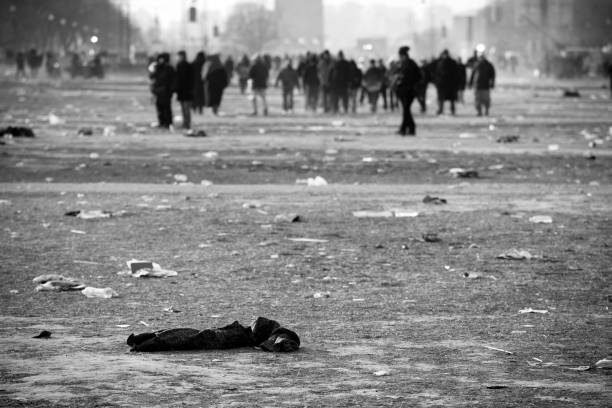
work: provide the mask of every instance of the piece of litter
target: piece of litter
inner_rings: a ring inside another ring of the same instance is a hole
[[[48,116],[48,120],[50,125],[52,125],[52,126],[65,124],[66,122],[65,120],[59,117],[52,113],[51,112]]]
[[[303,217],[297,214],[280,214],[274,217],[274,223],[299,223],[304,221]]]
[[[453,168],[449,170],[449,172],[453,177],[458,178],[478,178],[479,174],[476,170],[470,169],[457,168]]]
[[[477,138],[477,134],[465,132],[466,133],[460,133],[458,137],[461,139],[466,139]]]
[[[255,202],[254,202],[243,203],[242,207],[246,209],[257,209],[261,207],[261,203]]]
[[[393,215],[397,218],[414,218],[419,216],[419,212],[417,211],[410,210],[404,209],[393,209],[392,211]]]
[[[200,182],[200,186],[201,185],[205,187],[208,187],[213,185],[213,182],[212,182],[208,180],[203,180]]]
[[[376,371],[372,374],[375,376],[389,376],[391,375],[389,371],[385,370],[378,370],[380,371]]]
[[[37,335],[32,337],[33,338],[44,339],[48,339],[50,338],[52,334],[50,331],[44,330]]]
[[[514,248],[510,250],[497,256],[498,259],[515,260],[530,260],[536,257],[529,252],[530,251],[514,249]]]
[[[390,218],[394,216],[393,212],[389,211],[355,211],[354,213],[353,211],[353,216],[357,218]]]
[[[509,387],[505,385],[504,385],[489,385],[485,388],[490,389],[505,389]]]
[[[506,136],[502,136],[497,139],[497,143],[515,143],[519,141],[520,136],[516,135],[504,135]]]
[[[143,321],[139,321],[139,323],[147,327],[151,326],[147,323]]]
[[[174,309],[171,305],[170,307],[166,308],[163,309],[164,312],[171,313],[181,313],[181,311],[179,310]]]
[[[210,160],[214,160],[218,158],[219,156],[218,152],[214,151],[208,151],[210,152],[203,153],[203,157]]]
[[[317,292],[312,295],[312,297],[316,299],[321,298],[328,298],[332,295],[331,294],[328,290],[327,292]]]
[[[78,218],[87,220],[111,218],[112,213],[108,211],[98,210],[84,211],[79,210],[75,211],[70,211],[63,214],[66,216],[73,216]]]
[[[102,265],[102,263],[90,261],[78,260],[73,260],[73,263],[78,264],[95,265]]]
[[[70,230],[71,233],[83,235],[87,233],[85,231],[72,229],[73,230]]]
[[[604,358],[595,363],[594,367],[598,369],[612,369],[612,359],[608,358]]]
[[[316,176],[315,178],[308,178],[305,184],[309,187],[320,187],[327,186],[328,182],[324,178],[320,176]]]
[[[527,314],[531,313],[536,314],[546,314],[550,312],[547,310],[543,310],[533,309],[529,307],[529,308],[522,309],[517,313],[522,314]]]
[[[536,224],[551,224],[553,221],[551,216],[533,216],[529,218],[529,222]]]
[[[434,243],[441,242],[442,240],[438,235],[437,233],[423,233],[422,236],[423,241],[430,243]]]
[[[326,243],[330,241],[321,239],[304,238],[288,238],[288,240],[293,242],[310,243]]]
[[[14,290],[10,290],[9,293],[14,294],[18,294],[19,292],[18,290],[12,289]]]
[[[548,151],[552,152],[557,151],[560,149],[560,146],[556,144],[553,144],[548,146]]]
[[[483,346],[486,348],[490,350],[502,352],[509,355],[514,355],[514,353],[506,350],[494,347],[488,346]]]
[[[447,204],[447,200],[443,198],[436,197],[428,195],[426,195],[423,199],[423,203],[428,204],[440,205]]]
[[[187,182],[188,178],[186,175],[182,174],[177,174],[173,175],[174,180],[178,182]]]
[[[107,299],[119,296],[114,290],[108,287],[104,288],[86,287],[81,291],[83,295],[89,298],[100,298]]]
[[[159,264],[153,262],[147,261],[140,261],[134,259],[126,262],[130,271],[126,273],[134,277],[140,277],[159,278],[174,277],[178,275],[177,271],[163,269]]]
[[[99,159],[100,157],[101,156],[97,153],[91,153],[89,156],[90,159]]]
[[[119,324],[117,325],[116,326],[116,327],[121,328],[127,328],[131,326],[128,324]]]

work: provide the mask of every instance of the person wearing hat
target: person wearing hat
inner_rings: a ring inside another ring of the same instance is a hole
[[[154,96],[158,119],[158,127],[165,129],[171,128],[173,118],[172,113],[171,102],[175,84],[175,70],[170,64],[170,55],[165,52],[159,55],[156,63],[150,76],[152,80],[151,89]]]
[[[490,90],[494,88],[496,73],[494,67],[487,59],[485,55],[484,49],[479,49],[478,54],[478,59],[473,68],[469,83],[469,89],[474,88],[475,96],[475,105],[478,116],[482,116],[484,107],[484,115],[488,117],[491,104]]]
[[[420,69],[416,63],[409,57],[409,52],[410,48],[407,46],[401,46],[398,52],[400,60],[397,68],[392,77],[392,89],[396,94],[402,106],[402,122],[398,134],[402,136],[412,136],[416,135],[416,126],[411,111],[411,107],[416,95],[415,88],[422,78],[422,74]]]

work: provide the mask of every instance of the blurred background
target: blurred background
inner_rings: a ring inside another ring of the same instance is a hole
[[[191,58],[199,49],[238,57],[244,54],[299,55],[308,51],[343,50],[354,58],[391,58],[400,44],[409,44],[415,59],[431,59],[447,48],[455,55],[467,59],[479,43],[486,47],[491,59],[503,70],[539,76],[570,77],[601,74],[602,62],[609,58],[612,51],[612,0],[291,0],[8,0],[0,0],[0,63],[12,65],[18,52],[37,51],[41,56],[51,52],[59,66],[68,65],[76,53],[84,62],[98,55],[107,68],[128,70],[146,64],[148,57],[158,52],[186,49]]]

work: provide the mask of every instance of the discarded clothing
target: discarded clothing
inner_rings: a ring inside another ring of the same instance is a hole
[[[35,135],[32,129],[27,127],[20,127],[11,126],[4,128],[0,129],[0,137],[6,135],[10,135],[13,137],[21,137],[34,138]]]
[[[447,204],[447,200],[443,198],[436,197],[428,195],[426,195],[423,199],[423,203],[428,204],[440,205]]]
[[[218,350],[248,347],[258,347],[265,351],[274,352],[290,352],[298,350],[300,345],[300,339],[296,333],[281,326],[278,322],[259,316],[249,327],[244,327],[236,321],[229,325],[221,328],[200,330],[189,328],[182,328],[162,330],[151,333],[132,334],[128,337],[127,342],[133,352],[149,352],[187,350]]]
[[[76,291],[84,289],[85,285],[81,282],[76,279],[56,274],[46,274],[34,278],[33,282],[38,284],[35,289],[37,291]]]

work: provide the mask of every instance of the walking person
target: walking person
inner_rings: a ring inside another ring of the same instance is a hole
[[[455,103],[457,99],[458,85],[457,75],[458,71],[457,65],[455,61],[451,59],[448,50],[444,50],[441,55],[436,65],[435,78],[435,83],[437,91],[438,101],[438,109],[437,114],[440,115],[444,112],[444,105],[446,101],[450,102],[451,115],[455,115]]]
[[[339,51],[337,59],[333,65],[330,75],[330,87],[332,94],[332,109],[333,113],[338,113],[340,109],[340,104],[341,102],[344,113],[348,113],[349,103],[349,88],[351,83],[352,69],[350,63],[346,60],[342,51]]]
[[[320,86],[320,81],[318,73],[318,60],[316,55],[312,54],[306,61],[302,80],[306,99],[306,109],[316,113],[318,103]]]
[[[381,90],[380,91],[380,95],[382,96],[383,104],[383,109],[386,111],[388,108],[388,99],[387,97],[389,84],[387,80],[387,69],[382,59],[379,59],[378,63],[378,67],[381,72],[383,77],[382,82]]]
[[[171,103],[175,82],[175,70],[170,64],[170,55],[164,52],[159,55],[151,76],[152,82],[151,89],[154,96],[158,119],[158,128],[169,129],[172,125],[172,112]]]
[[[252,90],[253,116],[258,116],[258,107],[257,98],[261,99],[263,107],[263,115],[268,116],[268,107],[266,97],[266,91],[268,86],[269,72],[268,66],[261,56],[257,56],[253,65],[250,69],[248,77],[252,82]]]
[[[377,105],[380,94],[383,87],[384,75],[383,71],[377,66],[376,61],[372,59],[369,67],[366,71],[363,78],[363,86],[367,92],[370,109],[371,113],[377,113]]]
[[[410,48],[407,46],[401,46],[398,52],[400,60],[398,69],[393,75],[392,89],[395,91],[402,106],[402,122],[398,134],[402,136],[408,135],[412,136],[416,136],[416,125],[412,116],[411,110],[411,106],[415,96],[415,88],[422,78],[422,74],[420,69],[416,63],[409,57],[409,52]]]
[[[17,53],[16,58],[16,70],[15,79],[26,78],[27,78],[27,75],[25,69],[26,62],[26,58],[25,53],[21,51]]]
[[[456,63],[457,65],[457,84],[458,90],[457,95],[457,99],[461,104],[465,103],[464,95],[467,84],[467,69],[466,65],[462,62],[461,58],[458,58]]]
[[[363,79],[363,74],[361,70],[357,64],[355,60],[351,59],[350,61],[352,73],[351,76],[351,82],[349,86],[349,100],[351,112],[354,114],[357,112],[357,101],[360,88],[361,90]]]
[[[176,67],[175,84],[175,90],[177,95],[177,99],[180,103],[182,116],[183,120],[182,127],[187,130],[191,128],[191,109],[194,96],[194,79],[193,66],[187,60],[186,51],[179,51],[177,54],[178,59]]]
[[[241,61],[237,64],[236,69],[238,76],[240,92],[243,96],[245,94],[248,82],[249,77],[250,65],[250,61],[247,55],[243,55]]]
[[[484,115],[488,117],[491,105],[491,100],[490,91],[494,88],[495,84],[496,74],[494,66],[488,61],[483,50],[483,52],[479,53],[478,59],[473,68],[469,83],[469,89],[474,88],[475,96],[475,105],[478,116],[482,116],[484,107]]]
[[[235,65],[234,60],[232,56],[228,56],[225,61],[224,63],[224,67],[226,71],[227,81],[227,87],[231,84],[233,77],[235,69]]]
[[[318,73],[320,85],[320,93],[322,105],[323,109],[325,113],[329,113],[331,110],[331,105],[332,100],[331,95],[330,76],[331,70],[333,67],[333,63],[330,52],[326,49],[321,55],[321,57],[318,62]]]
[[[203,109],[205,105],[204,87],[203,74],[203,68],[206,62],[206,57],[205,52],[201,51],[197,53],[196,57],[192,63],[193,69],[193,74],[194,97],[192,105],[192,109],[199,114],[203,114]]]
[[[286,65],[280,71],[277,77],[275,85],[277,88],[281,83],[282,87],[283,110],[285,114],[294,111],[294,90],[300,87],[299,82],[299,76],[297,71],[293,67],[291,59],[287,59]]]
[[[204,85],[205,93],[205,107],[211,107],[214,115],[218,115],[219,108],[221,104],[224,92],[229,83],[226,67],[221,62],[219,54],[214,54],[209,57],[208,64],[205,65]]]

